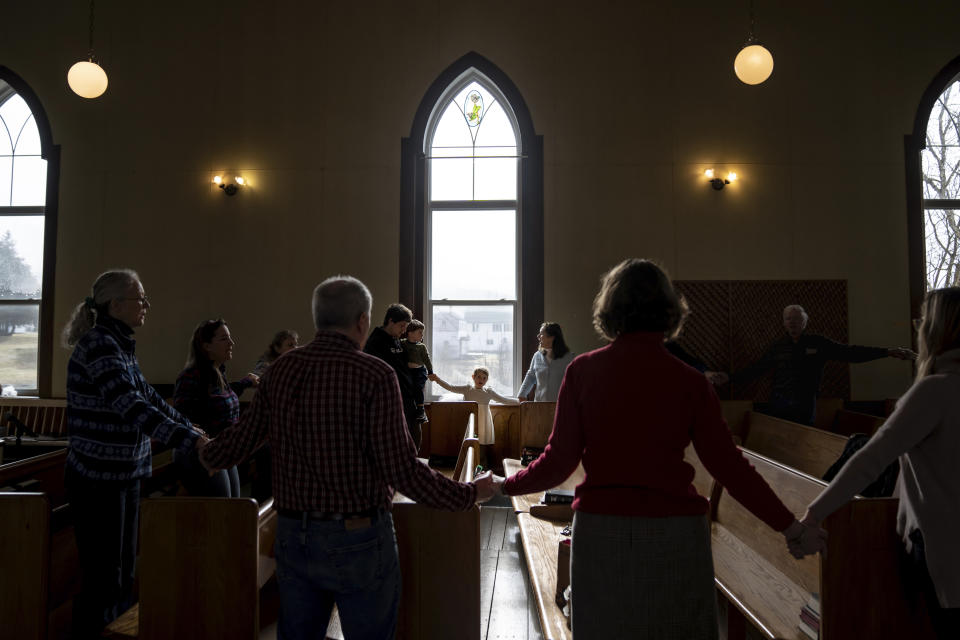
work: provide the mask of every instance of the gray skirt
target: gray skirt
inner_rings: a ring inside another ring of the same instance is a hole
[[[654,518],[605,515],[576,512],[574,518],[571,563],[571,620],[575,640],[626,638],[666,640],[714,640],[718,639],[717,612],[709,526],[706,516]]]

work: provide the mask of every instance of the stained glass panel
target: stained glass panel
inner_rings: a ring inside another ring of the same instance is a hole
[[[493,105],[489,107],[483,119],[482,126],[478,128],[476,139],[476,146],[481,147],[516,147],[516,138],[512,126],[500,102],[496,101]]]

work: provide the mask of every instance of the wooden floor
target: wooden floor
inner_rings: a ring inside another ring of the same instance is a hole
[[[483,506],[481,512],[481,640],[533,640],[542,638],[538,617],[528,578],[526,562],[523,553],[517,519],[511,506]]]
[[[517,519],[511,506],[486,506],[481,506],[481,577],[481,640],[539,640],[543,638],[530,588],[526,565],[521,544]],[[263,629],[259,640],[276,640],[276,624]],[[338,627],[330,629],[329,636],[338,640],[342,637]],[[493,501],[495,505],[501,502],[510,503],[506,498]]]

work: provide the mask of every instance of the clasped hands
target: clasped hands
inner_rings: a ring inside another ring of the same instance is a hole
[[[917,360],[918,354],[909,349],[900,347],[888,349],[888,356],[898,359],[905,360]]]
[[[820,552],[826,553],[827,532],[819,526],[819,522],[808,512],[800,521],[795,520],[783,533],[789,552],[797,559]]]
[[[476,476],[472,482],[476,488],[477,492],[476,503],[486,502],[501,492],[502,485],[505,478],[494,474],[490,471],[486,471]]]

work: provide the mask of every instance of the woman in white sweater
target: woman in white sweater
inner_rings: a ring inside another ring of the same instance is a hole
[[[518,394],[520,402],[528,400],[529,393],[535,389],[534,400],[555,402],[568,364],[573,360],[574,356],[565,343],[560,325],[552,322],[544,322],[538,333],[539,348],[533,357]]]
[[[960,288],[952,287],[929,292],[924,302],[918,331],[919,355],[916,381],[899,402],[895,411],[865,446],[851,458],[827,488],[809,506],[803,524],[817,525],[870,483],[898,456],[900,461],[898,529],[915,570],[916,586],[926,597],[939,638],[960,638],[960,546],[957,542],[960,531],[960,472],[957,467],[960,456]],[[791,549],[796,555],[814,553],[822,543],[812,533]]]

